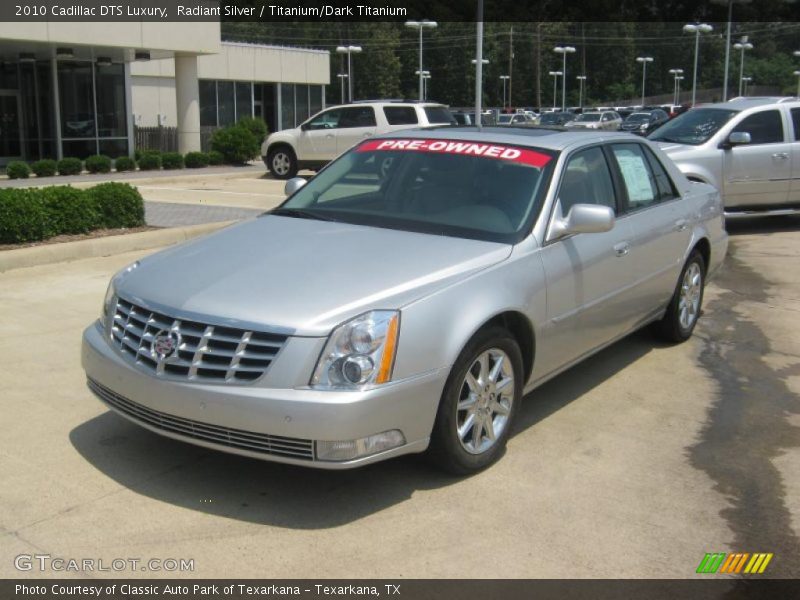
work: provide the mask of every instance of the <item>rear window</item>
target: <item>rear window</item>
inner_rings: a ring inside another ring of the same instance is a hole
[[[425,107],[424,110],[429,123],[434,124],[454,124],[456,123],[450,112],[444,107]]]
[[[389,125],[411,125],[418,124],[417,116],[414,107],[402,106],[387,106],[382,109]]]

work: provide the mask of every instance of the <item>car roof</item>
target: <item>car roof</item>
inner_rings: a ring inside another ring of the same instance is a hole
[[[800,99],[788,97],[739,97],[726,102],[708,103],[698,104],[696,108],[716,108],[741,111],[750,108],[762,106],[783,104],[800,105]]]
[[[582,132],[554,127],[483,127],[479,130],[476,126],[454,128],[450,127],[406,129],[379,135],[372,139],[420,138],[479,142],[483,141],[498,144],[511,144],[560,151],[580,143],[606,140],[641,141],[632,139],[628,132],[604,132],[586,131]]]

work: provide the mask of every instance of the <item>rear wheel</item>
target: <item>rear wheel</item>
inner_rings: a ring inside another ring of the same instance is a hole
[[[517,409],[520,402],[523,383],[521,354],[518,344],[508,332],[501,328],[490,328],[478,333],[464,349],[453,367],[442,396],[431,440],[429,456],[438,466],[451,473],[461,475],[474,473],[496,462],[502,454],[510,434]]]
[[[278,179],[284,180],[292,178],[297,174],[298,168],[296,156],[292,150],[286,146],[280,146],[269,151],[267,159],[267,165],[272,174]]]
[[[682,271],[674,294],[663,319],[656,324],[656,332],[662,339],[672,342],[683,342],[691,336],[701,312],[705,281],[706,266],[702,255],[695,250],[687,260]]]

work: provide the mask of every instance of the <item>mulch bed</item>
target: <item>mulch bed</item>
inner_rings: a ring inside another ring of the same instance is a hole
[[[101,229],[83,234],[69,234],[59,235],[45,240],[15,244],[0,244],[0,251],[54,244],[76,241],[100,238],[110,236],[135,233],[150,231],[161,229],[160,227],[146,226],[133,228]]]

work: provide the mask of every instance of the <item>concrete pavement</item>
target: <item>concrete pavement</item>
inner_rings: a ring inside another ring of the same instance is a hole
[[[444,477],[413,456],[342,474],[282,466],[209,451],[159,437],[107,411],[85,388],[79,353],[81,329],[97,318],[109,275],[141,256],[141,252],[0,273],[0,364],[4,365],[3,419],[0,424],[0,577],[61,576],[65,573],[17,572],[12,559],[22,553],[43,553],[66,558],[194,558],[195,572],[168,575],[202,577],[605,577],[690,578],[706,552],[776,552],[768,571],[772,576],[799,577],[800,460],[800,331],[796,220],[743,228],[733,239],[731,256],[717,282],[709,286],[697,335],[682,346],[663,346],[644,331],[625,339],[535,391],[525,400],[516,432],[502,461],[492,468],[467,480]],[[153,576],[159,573],[125,571],[122,576]]]

